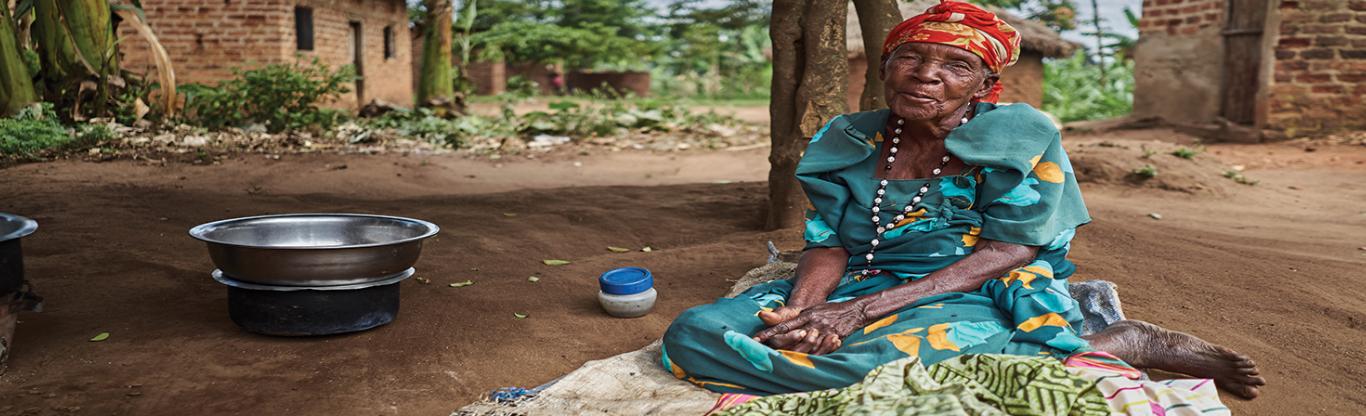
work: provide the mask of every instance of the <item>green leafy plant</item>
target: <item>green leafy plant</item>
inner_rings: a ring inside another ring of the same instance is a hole
[[[1159,174],[1155,166],[1150,165],[1145,165],[1132,171],[1132,174],[1136,177],[1142,180],[1146,180],[1154,178]]]
[[[1065,122],[1109,118],[1128,115],[1132,110],[1134,78],[1133,73],[1133,62],[1120,59],[1109,60],[1105,67],[1087,62],[1085,54],[1079,52],[1069,59],[1048,60],[1045,64],[1043,108]],[[1102,78],[1107,82],[1101,83]]]
[[[506,88],[506,94],[521,99],[529,98],[538,94],[539,90],[539,84],[520,75],[514,75],[508,78]]]
[[[1183,146],[1176,149],[1169,154],[1180,158],[1189,160],[1193,158],[1200,153],[1200,150],[1188,148]]]
[[[116,136],[115,132],[106,125],[100,124],[91,124],[80,128],[75,142],[83,146],[94,146],[114,140]]]
[[[234,70],[236,77],[213,86],[193,84],[182,87],[185,97],[185,118],[189,123],[212,129],[221,129],[225,127],[244,127],[251,124],[262,124],[270,132],[315,128],[329,129],[345,118],[342,112],[321,107],[325,103],[351,91],[349,85],[354,79],[353,70],[348,66],[333,71],[315,58],[310,64],[271,64],[257,69],[245,70]]]
[[[29,156],[36,152],[65,145],[71,142],[71,136],[63,126],[49,103],[40,103],[23,108],[12,117],[0,118],[0,155],[7,156]]]

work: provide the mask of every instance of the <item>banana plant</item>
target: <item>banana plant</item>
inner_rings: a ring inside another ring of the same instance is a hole
[[[36,102],[38,98],[32,80],[32,75],[22,56],[23,52],[18,31],[17,22],[10,13],[9,6],[0,4],[0,116],[10,115]]]
[[[146,114],[147,107],[140,96],[128,102],[115,102],[114,97],[129,86],[120,68],[118,58],[118,46],[121,40],[116,37],[116,24],[127,23],[149,43],[157,70],[157,81],[160,93],[158,102],[164,114],[173,115],[176,108],[175,77],[168,55],[148,25],[137,0],[127,4],[105,0],[19,0],[11,14],[6,4],[0,37],[20,39],[14,24],[27,18],[32,21],[29,34],[31,45],[15,44],[21,57],[26,49],[36,53],[39,71],[28,74],[35,92],[40,92],[45,100],[53,102],[72,119],[81,119],[90,116],[106,116],[111,113],[110,104],[134,107],[138,119]],[[0,77],[0,90],[23,90],[22,83],[9,77]],[[0,107],[9,108],[21,99],[5,97]],[[5,66],[24,61],[10,59],[8,55],[4,55]],[[0,38],[0,48],[5,50],[4,40]],[[0,49],[1,55],[11,53]]]

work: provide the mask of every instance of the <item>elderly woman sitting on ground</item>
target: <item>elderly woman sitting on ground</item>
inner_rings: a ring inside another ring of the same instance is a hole
[[[820,390],[850,385],[881,364],[915,355],[927,366],[963,354],[1049,355],[1061,358],[1088,351],[1105,351],[1137,368],[1154,368],[1215,380],[1218,386],[1242,398],[1254,398],[1264,382],[1250,358],[1198,338],[1139,321],[1122,321],[1094,335],[1078,336],[1081,315],[1066,285],[1076,266],[1066,258],[1076,229],[1090,220],[1057,129],[1045,115],[1025,104],[995,105],[999,93],[998,74],[1018,58],[1020,37],[1013,28],[989,12],[965,3],[947,1],[894,27],[884,44],[881,66],[888,109],[837,116],[814,136],[796,172],[812,205],[806,216],[805,247],[794,279],[760,284],[739,296],[690,309],[679,316],[664,336],[664,366],[675,375],[717,392],[765,394]]]

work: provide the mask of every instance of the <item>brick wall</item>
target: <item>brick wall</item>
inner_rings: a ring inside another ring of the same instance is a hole
[[[362,64],[358,69],[363,78],[364,91],[356,91],[343,97],[339,106],[350,107],[374,100],[379,100],[410,107],[414,101],[411,76],[412,59],[406,7],[402,0],[297,0],[298,5],[314,8],[315,48],[310,52],[299,52],[299,60],[306,61],[316,57],[332,68],[353,64],[355,60],[351,23],[360,23],[362,43]],[[384,27],[391,27],[393,32],[394,58],[384,58]],[[296,43],[292,23],[285,41],[292,53]]]
[[[179,83],[212,83],[232,77],[232,68],[249,68],[271,63],[291,62],[297,58],[308,62],[314,57],[333,68],[354,63],[350,22],[360,22],[362,27],[364,89],[359,95],[366,101],[377,99],[403,105],[412,105],[410,37],[408,33],[406,7],[402,0],[142,0],[148,22],[161,40],[173,62]],[[124,25],[119,35],[127,39],[121,45],[125,67],[135,72],[149,73],[153,68],[148,49],[131,29]],[[294,6],[313,7],[315,44],[313,51],[298,51],[295,31]],[[383,30],[387,25],[393,28],[395,57],[385,59]],[[355,108],[358,104],[358,94],[354,91],[332,105],[339,108]]]
[[[247,1],[243,0],[144,0],[142,4],[148,21],[172,60],[178,83],[211,83],[231,77],[231,68],[261,63],[280,62],[286,55],[283,41],[293,29],[293,17],[286,0]],[[121,25],[119,36],[124,39],[119,46],[124,55],[122,63],[127,70],[140,73],[151,73],[154,69],[149,48],[143,39],[128,25]]]
[[[1222,27],[1224,19],[1224,12],[1225,0],[1143,0],[1142,18],[1139,25],[1140,31],[1143,35],[1149,35],[1160,32],[1170,35],[1192,35],[1204,29]]]
[[[1266,127],[1285,131],[1292,137],[1298,132],[1330,131],[1345,128],[1366,128],[1366,102],[1361,98],[1366,92],[1366,0],[1279,0],[1280,33],[1274,47],[1273,77],[1267,100]]]

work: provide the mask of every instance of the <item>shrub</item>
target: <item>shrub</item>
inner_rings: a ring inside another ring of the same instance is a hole
[[[514,75],[508,78],[506,86],[506,94],[519,98],[526,98],[534,96],[539,93],[539,84],[520,75]]]
[[[270,132],[313,128],[327,130],[335,125],[345,117],[340,111],[321,108],[321,104],[350,92],[349,85],[354,79],[353,71],[349,66],[333,71],[316,59],[309,64],[273,64],[250,70],[234,70],[236,77],[213,86],[192,84],[181,87],[185,97],[185,116],[188,123],[212,129],[221,129],[225,127],[242,127],[259,122]]]
[[[19,111],[14,117],[0,118],[0,155],[11,156],[26,156],[38,151],[64,145],[71,142],[71,137],[67,131],[61,124],[50,103],[39,103]]]
[[[1132,62],[1116,56],[1103,68],[1099,65],[1087,62],[1084,52],[1079,52],[1070,58],[1049,60],[1045,62],[1043,109],[1056,116],[1063,122],[1109,118],[1128,115],[1132,110],[1134,79]],[[1100,82],[1103,77],[1107,82]]]

